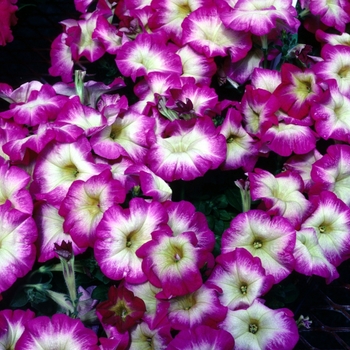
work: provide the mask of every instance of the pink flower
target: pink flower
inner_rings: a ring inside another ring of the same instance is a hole
[[[182,179],[187,181],[204,175],[210,169],[215,169],[224,161],[226,153],[226,146],[225,137],[217,132],[211,119],[207,117],[189,120],[176,120],[168,124],[162,135],[158,135],[155,139],[149,137],[149,142],[151,145],[147,158],[147,162],[151,170],[157,175],[168,181],[173,181],[178,179]]]
[[[13,40],[13,36],[10,27],[11,26],[15,25],[17,22],[17,18],[15,14],[15,13],[18,9],[19,8],[15,5],[17,2],[17,0],[1,0],[0,3],[0,46],[5,46],[7,42],[11,42]]]
[[[248,309],[233,311],[229,310],[226,318],[220,327],[232,334],[235,340],[235,349],[240,350],[292,350],[298,341],[299,337],[297,326],[291,311],[287,309],[282,309],[272,310],[265,306],[260,302],[256,300]]]
[[[275,279],[275,283],[279,282],[289,275],[293,269],[294,265],[294,259],[293,255],[296,239],[296,233],[290,223],[286,218],[279,216],[271,217],[266,213],[260,210],[249,210],[251,211],[239,214],[231,221],[230,226],[223,234],[221,244],[221,250],[222,254],[228,253],[237,248],[244,248],[250,252],[255,257],[259,257],[263,267],[267,274],[271,274]]]
[[[63,314],[54,314],[51,319],[46,316],[41,316],[33,319],[27,323],[23,333],[16,344],[16,349],[20,349],[35,350],[39,347],[43,349],[56,348],[65,348],[68,343],[70,347],[79,350],[98,350],[97,341],[97,337],[91,329],[85,328],[82,322],[78,319],[73,319]]]
[[[234,349],[234,340],[232,336],[228,331],[222,330],[214,329],[204,325],[199,325],[198,327],[191,329],[186,330],[182,330],[170,343],[167,348],[169,350],[175,350],[212,349]]]
[[[17,278],[22,277],[30,271],[35,261],[36,251],[34,244],[37,238],[37,229],[33,218],[27,214],[11,208],[11,202],[6,202],[5,204],[0,206],[0,292],[6,290],[15,282]]]

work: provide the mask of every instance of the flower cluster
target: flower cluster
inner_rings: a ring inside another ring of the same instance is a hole
[[[155,349],[292,349],[298,341],[298,327],[292,311],[286,308],[273,309],[265,305],[264,296],[277,284],[295,272],[308,276],[319,275],[329,283],[338,277],[337,267],[350,256],[350,39],[344,28],[350,21],[350,7],[345,0],[324,1],[258,0],[185,0],[122,0],[117,3],[105,0],[75,0],[80,17],[63,21],[63,32],[52,43],[50,74],[63,80],[53,86],[36,81],[28,82],[15,89],[6,84],[0,84],[0,96],[10,104],[0,115],[0,293],[6,294],[18,279],[32,271],[34,264],[52,278],[52,271],[45,270],[55,257],[60,257],[69,294],[65,297],[50,289],[52,281],[29,287],[37,298],[49,297],[59,305],[60,311],[51,316],[37,316],[30,310],[0,310],[0,344],[6,348],[25,349],[68,346],[75,349],[140,349],[148,346]],[[177,192],[180,185],[215,172],[228,172],[239,188],[242,198],[238,209],[217,215],[228,224],[220,229],[206,220],[207,211]],[[89,62],[108,60],[112,78],[102,82],[88,80]],[[314,33],[321,50],[319,56],[312,53],[312,47],[292,41],[301,29]],[[98,287],[89,269],[78,264],[90,251],[100,271]],[[74,269],[91,280],[89,291],[75,285]]]

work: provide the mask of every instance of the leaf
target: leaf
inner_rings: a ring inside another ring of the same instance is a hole
[[[108,298],[108,293],[109,287],[106,285],[98,285],[93,291],[91,295],[91,296],[92,299],[96,299],[101,301],[109,299]]]
[[[13,308],[20,308],[24,306],[28,303],[28,296],[26,292],[23,288],[20,288],[15,294],[13,298],[10,303],[10,307]]]
[[[242,201],[240,191],[238,188],[231,188],[226,191],[226,196],[229,204],[235,209],[239,212],[242,212]]]

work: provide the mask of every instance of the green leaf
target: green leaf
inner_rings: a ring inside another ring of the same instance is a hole
[[[100,301],[107,300],[108,298],[108,293],[109,287],[106,285],[98,285],[93,291],[91,295],[92,300],[93,299],[96,299]]]
[[[28,303],[28,296],[26,292],[23,288],[20,288],[15,294],[13,298],[10,303],[10,307],[13,308],[20,308],[24,306]]]
[[[231,221],[234,216],[233,214],[228,212],[225,210],[221,210],[219,216],[221,220],[227,221]]]
[[[221,195],[214,197],[213,202],[216,207],[220,209],[226,208],[228,204],[228,201],[225,194],[221,194]]]
[[[242,201],[240,192],[239,188],[231,188],[226,191],[226,196],[229,204],[235,209],[239,212],[242,212]]]

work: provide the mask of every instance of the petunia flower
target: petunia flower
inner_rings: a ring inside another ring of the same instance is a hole
[[[257,143],[245,130],[241,124],[243,119],[241,113],[231,107],[228,111],[223,123],[219,128],[220,133],[226,137],[227,149],[226,159],[221,166],[222,169],[229,170],[237,169],[242,167],[244,171],[252,171],[258,159],[258,147]]]
[[[229,310],[226,318],[221,325],[220,328],[229,332],[235,338],[235,349],[240,350],[280,350],[278,349],[292,350],[298,341],[299,337],[297,326],[291,311],[287,309],[280,309],[274,310],[270,309],[257,300],[251,306],[246,309],[233,311]]]
[[[235,342],[231,334],[225,330],[219,329],[214,329],[208,326],[200,325],[192,329],[184,330],[177,334],[173,340],[169,344],[167,348],[169,350],[188,350],[199,349],[203,350],[218,349],[234,349]]]
[[[19,309],[15,310],[6,309],[0,311],[0,346],[4,349],[14,349],[17,342],[24,330],[27,323],[31,321],[35,317],[35,313],[28,309],[24,311]]]
[[[303,229],[311,227],[315,230],[319,244],[329,262],[334,265],[337,266],[343,261],[349,258],[350,254],[349,231],[350,233],[350,210],[346,204],[342,201],[333,193],[328,191],[320,192],[320,196],[311,198],[315,208],[314,212],[304,221],[301,227]]]
[[[88,140],[84,137],[80,137],[76,142],[70,143],[55,143],[48,145],[38,158],[33,174],[34,180],[32,184],[32,189],[38,199],[45,199],[54,205],[59,205],[66,195],[71,184],[76,180],[86,180],[92,176],[100,173],[105,170],[110,168],[108,165],[95,163],[91,153],[91,148]]]
[[[0,19],[0,46],[5,46],[7,42],[12,42],[13,38],[12,32],[10,27],[16,24],[17,22],[17,18],[15,14],[15,13],[18,9],[19,8],[15,5],[17,2],[17,0],[4,0],[0,2],[0,14],[1,12]]]
[[[140,198],[135,198],[130,201],[128,210],[115,205],[109,208],[105,213],[101,221],[96,230],[96,238],[94,248],[95,257],[103,273],[108,277],[115,280],[120,280],[124,277],[127,282],[136,283],[142,283],[146,281],[147,277],[143,272],[141,266],[142,261],[135,253],[142,245],[152,239],[151,233],[162,228],[169,230],[165,227],[167,219],[167,215],[161,204],[157,202],[148,203],[144,200]]]
[[[157,298],[166,299],[170,299],[177,296],[182,296],[195,291],[200,288],[203,282],[199,269],[203,266],[205,257],[201,249],[197,248],[197,239],[193,232],[185,232],[175,237],[168,231],[157,231],[152,234],[152,240],[144,244],[137,252],[137,256],[142,259],[142,270],[153,285],[163,290],[156,295]]]
[[[120,155],[129,157],[136,163],[142,163],[145,159],[148,149],[147,139],[148,133],[153,134],[154,121],[155,120],[144,115],[134,112],[128,111],[122,116],[118,117],[112,125],[106,127],[92,136],[90,140],[91,145],[95,153],[102,157],[109,159],[117,159]]]
[[[247,249],[237,248],[232,252],[221,254],[216,259],[217,263],[212,272],[207,282],[208,285],[214,285],[220,288],[219,299],[222,305],[226,306],[231,310],[246,308],[252,304],[256,298],[258,298],[267,293],[274,283],[274,277],[266,274],[261,262],[259,258],[253,257]]]
[[[273,93],[277,87],[277,86],[281,84],[281,74],[279,71],[267,69],[259,68],[255,68],[252,74],[251,79],[251,85],[252,85],[254,89],[260,89],[268,91],[271,93]]]
[[[108,300],[97,305],[97,312],[102,318],[102,323],[104,323],[115,326],[119,332],[124,333],[137,323],[142,317],[146,309],[144,301],[136,296],[130,291],[123,286],[116,287],[111,285],[108,292]]]
[[[134,82],[138,76],[142,76],[154,71],[182,74],[180,57],[174,53],[164,44],[157,42],[156,36],[146,33],[138,35],[134,41],[123,44],[117,54],[116,61],[119,70],[124,76],[131,77]]]
[[[215,169],[224,161],[226,153],[226,146],[225,137],[217,132],[211,119],[207,117],[189,120],[175,120],[168,125],[163,134],[155,137],[149,137],[149,144],[151,144],[147,157],[147,163],[151,170],[166,181],[173,181],[178,179],[182,179],[187,181],[204,175],[210,169]]]
[[[85,247],[89,246],[93,247],[95,236],[96,228],[102,218],[103,214],[107,209],[115,204],[124,202],[126,194],[125,190],[120,182],[113,179],[110,171],[106,170],[100,174],[90,178],[85,182],[81,180],[77,180],[73,182],[68,191],[66,196],[60,206],[59,214],[64,217],[63,227],[65,232],[70,234],[76,244],[80,247]]]
[[[346,96],[340,92],[337,82],[334,80],[329,80],[327,83],[329,88],[322,95],[319,102],[311,107],[310,114],[315,121],[315,128],[317,132],[323,139],[327,140],[331,138],[335,140],[343,141],[348,143],[350,140],[349,136],[350,130],[350,95]]]
[[[178,296],[169,300],[169,304],[168,319],[170,324],[173,329],[180,330],[192,329],[201,325],[206,325],[216,329],[219,323],[225,319],[227,311],[226,307],[222,305],[217,295],[218,288],[214,285],[210,286],[204,284],[196,291],[182,296]]]
[[[0,206],[0,292],[7,290],[16,280],[18,278],[22,277],[30,271],[33,266],[35,259],[36,251],[34,243],[37,238],[37,229],[33,218],[27,214],[11,208],[11,204],[9,201]]]
[[[33,319],[27,323],[23,333],[16,344],[15,349],[20,349],[37,350],[38,348],[47,349],[54,347],[55,348],[65,348],[68,344],[72,349],[81,350],[98,350],[97,341],[97,337],[91,329],[85,328],[82,322],[78,319],[73,319],[63,314],[54,314],[51,319],[46,316],[40,316]]]
[[[293,254],[295,258],[295,270],[298,272],[307,276],[317,275],[326,278],[327,284],[340,277],[334,265],[330,263],[319,243],[316,231],[313,227],[306,227],[297,232],[297,237],[295,249]]]
[[[345,95],[349,96],[350,82],[350,47],[343,45],[334,45],[327,44],[323,46],[321,52],[321,56],[323,59],[323,61],[319,62],[313,67],[313,71],[314,71],[318,79],[325,81],[325,80],[336,79],[338,87],[340,92]]]
[[[31,215],[33,210],[33,202],[29,192],[26,188],[30,181],[30,177],[28,173],[18,167],[14,166],[10,166],[7,164],[3,164],[5,165],[0,165],[0,207],[8,201],[11,203],[11,207],[16,209],[24,213]]]
[[[255,35],[260,36],[266,35],[276,28],[288,28],[289,31],[296,33],[300,23],[296,18],[298,14],[292,4],[292,0],[267,0],[263,1],[257,0],[239,0],[233,2],[233,6],[232,8],[227,4],[220,12],[220,16],[225,26],[226,26],[236,31],[250,32]]]
[[[309,192],[309,195],[316,195],[325,190],[334,192],[338,197],[348,205],[350,205],[350,165],[349,161],[350,157],[350,146],[343,144],[338,144],[329,146],[325,155],[312,164],[311,177],[314,183]]]
[[[281,109],[293,118],[302,119],[308,115],[311,106],[318,101],[319,96],[322,91],[321,87],[316,82],[316,74],[311,70],[306,69],[304,71],[289,63],[282,64],[281,71],[282,82],[273,93],[279,100],[281,105]]]
[[[134,326],[130,331],[130,350],[135,350],[148,347],[159,350],[164,350],[168,349],[168,345],[172,338],[170,331],[170,325],[165,326],[153,329],[150,329],[147,323],[143,322]]]
[[[230,226],[223,234],[221,244],[221,254],[229,253],[237,248],[244,248],[250,252],[253,257],[259,257],[263,267],[267,274],[273,275],[276,284],[290,274],[294,266],[294,259],[293,255],[296,239],[296,233],[290,223],[286,218],[279,216],[271,217],[263,211],[259,210],[249,210],[251,211],[239,214],[231,221]]]
[[[201,7],[194,11],[186,17],[182,24],[183,31],[182,34],[182,45],[189,44],[195,51],[208,57],[222,56],[223,57],[229,54],[232,61],[235,62],[245,57],[252,46],[250,35],[246,33],[229,29],[223,24],[219,16],[219,10],[214,6],[210,5]]]
[[[302,193],[303,191],[303,181],[299,175],[295,173],[286,171],[274,176],[270,172],[256,168],[254,172],[249,173],[250,189],[252,200],[262,199],[267,208],[267,212],[271,215],[279,215],[286,218],[296,227],[302,222],[303,218],[307,215],[311,205]]]

